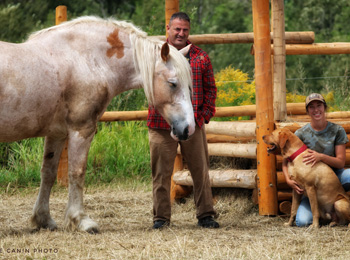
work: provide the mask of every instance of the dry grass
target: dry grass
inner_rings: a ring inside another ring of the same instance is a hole
[[[64,210],[68,192],[63,188],[55,188],[52,194],[51,205],[51,212],[59,227],[57,231],[52,232],[45,230],[34,232],[29,227],[28,221],[32,207],[36,198],[37,190],[30,189],[12,194],[0,194],[0,259],[346,259],[350,254],[350,235],[347,227],[340,227],[330,228],[326,226],[316,230],[310,230],[306,228],[284,227],[284,219],[280,217],[263,217],[258,215],[258,208],[252,204],[249,191],[236,189],[215,190],[217,202],[216,207],[219,214],[218,220],[221,225],[221,229],[211,230],[196,227],[195,210],[192,198],[188,198],[185,204],[175,204],[173,208],[172,226],[161,231],[151,229],[152,216],[151,212],[152,206],[150,185],[122,184],[118,186],[98,187],[89,187],[85,193],[86,212],[101,225],[101,233],[96,235],[79,232],[67,232],[62,229]]]

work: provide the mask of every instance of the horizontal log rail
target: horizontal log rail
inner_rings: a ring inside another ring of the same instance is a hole
[[[213,134],[219,134],[232,136],[237,137],[250,137],[255,136],[256,125],[256,121],[224,121],[226,122],[220,121],[211,121],[206,125],[205,130],[206,128],[206,133]]]
[[[147,120],[148,110],[143,110],[141,111],[108,111],[103,114],[100,121],[104,122],[111,121],[142,121]],[[256,105],[247,105],[245,106],[218,107],[216,107],[216,112],[215,117],[223,117],[246,116],[256,116]],[[305,115],[305,103],[287,103],[287,111],[288,115]]]
[[[101,122],[122,121],[143,121],[147,120],[148,111],[146,110],[142,110],[144,111],[110,111],[104,112],[104,113],[100,119]]]
[[[336,42],[332,43],[324,43],[302,44],[287,44],[285,45],[285,49],[286,55],[329,55],[346,54],[350,54],[350,43],[344,42]],[[251,49],[251,53],[253,56],[255,51],[254,48],[254,44]],[[275,54],[274,53],[273,50],[273,46],[271,46],[271,55]]]
[[[248,43],[254,43],[254,35],[251,31],[246,33],[235,33],[213,34],[190,35],[189,40],[194,44],[200,45],[201,44],[232,44],[237,43],[235,44]],[[285,32],[285,40],[287,44],[309,44],[314,43],[315,37],[314,32],[310,31],[305,31],[303,32]],[[157,35],[158,36],[149,36],[152,38],[157,38],[164,41],[166,40],[166,37]],[[273,34],[271,31],[271,42],[273,42]]]
[[[209,170],[209,176],[211,187],[230,187],[237,188],[256,189],[256,178],[257,170],[241,170],[225,169],[220,170]],[[178,185],[193,186],[193,181],[190,173],[187,169],[183,171],[179,171],[174,173],[173,177],[173,181]]]
[[[213,134],[207,133],[206,135],[208,144],[209,143],[247,143],[251,142],[251,143],[256,141],[256,137],[255,136],[243,137],[238,137],[227,135]]]
[[[251,144],[247,144],[215,143],[209,143],[208,146],[208,151],[209,155],[214,156],[232,157],[245,158],[256,159],[257,155],[256,154],[257,148],[255,143]]]
[[[108,111],[104,113],[100,120],[101,122],[116,121],[142,121],[147,120],[148,110],[143,110],[141,111]],[[224,117],[247,116],[255,116],[256,112],[256,105],[247,105],[245,106],[217,107],[216,110],[215,117]],[[295,118],[297,122],[298,119],[305,120],[309,120],[309,118],[306,114],[305,107],[305,103],[287,103],[287,114],[291,119]],[[350,118],[350,111],[339,111],[335,112],[331,112],[325,114],[328,119],[341,119]]]

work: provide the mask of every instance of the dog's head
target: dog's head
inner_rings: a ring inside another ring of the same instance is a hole
[[[273,131],[270,135],[266,135],[262,137],[264,142],[269,145],[271,146],[267,148],[268,153],[276,154],[280,154],[284,155],[288,149],[289,145],[290,139],[293,139],[295,135],[289,130],[287,129],[281,128]]]

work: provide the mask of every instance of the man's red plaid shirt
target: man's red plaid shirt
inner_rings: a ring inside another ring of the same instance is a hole
[[[200,128],[202,127],[203,123],[209,123],[210,119],[214,116],[215,112],[215,104],[217,88],[216,88],[214,76],[212,66],[208,55],[203,50],[196,46],[192,44],[189,51],[189,60],[192,71],[193,88],[192,97],[192,103],[194,112],[194,116],[197,123]],[[170,126],[160,114],[157,110],[152,107],[149,107],[147,123],[147,126],[151,128],[161,129],[165,129],[170,130]],[[189,40],[186,45],[191,44]]]

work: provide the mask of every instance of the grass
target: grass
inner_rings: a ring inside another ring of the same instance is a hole
[[[145,122],[124,122],[114,123],[100,123],[98,127],[98,131],[94,138],[89,152],[86,175],[86,184],[109,183],[122,179],[131,179],[141,181],[149,181],[151,174],[149,154],[148,131]],[[11,187],[16,188],[36,186],[40,185],[40,171],[42,160],[44,142],[44,138],[33,138],[9,144],[2,144],[3,150],[7,160],[0,165],[0,187],[7,188]]]
[[[44,143],[43,138],[35,138],[31,139],[27,139],[19,142],[10,143],[8,151],[7,165],[2,167],[0,173],[0,186],[5,187],[14,186],[18,187],[37,186],[40,182],[40,170],[42,159],[43,149]]]
[[[99,223],[101,230],[101,234],[91,235],[86,233],[67,231],[63,229],[63,223],[64,211],[67,200],[67,192],[65,188],[54,187],[51,198],[51,213],[58,225],[58,230],[53,232],[42,230],[35,232],[29,227],[28,220],[37,195],[37,188],[28,188],[25,193],[16,191],[12,194],[0,194],[0,259],[110,259],[217,259],[348,259],[350,252],[349,246],[350,240],[349,231],[347,227],[342,226],[331,228],[325,225],[318,230],[311,230],[307,228],[284,227],[285,217],[273,217],[259,216],[257,206],[252,203],[250,190],[241,189],[213,189],[216,202],[215,207],[219,215],[217,220],[221,225],[220,229],[205,229],[197,227],[193,197],[187,198],[185,204],[174,204],[172,208],[172,219],[170,227],[160,231],[152,229],[152,195],[150,184],[130,181],[125,181],[108,185],[91,185],[85,190],[84,198],[86,213]]]
[[[100,124],[98,133],[96,135],[92,143],[88,159],[86,183],[109,183],[120,179],[127,178],[137,179],[142,181],[146,180],[150,180],[151,173],[148,137],[148,130],[144,122],[126,122],[122,123],[108,123]]]

